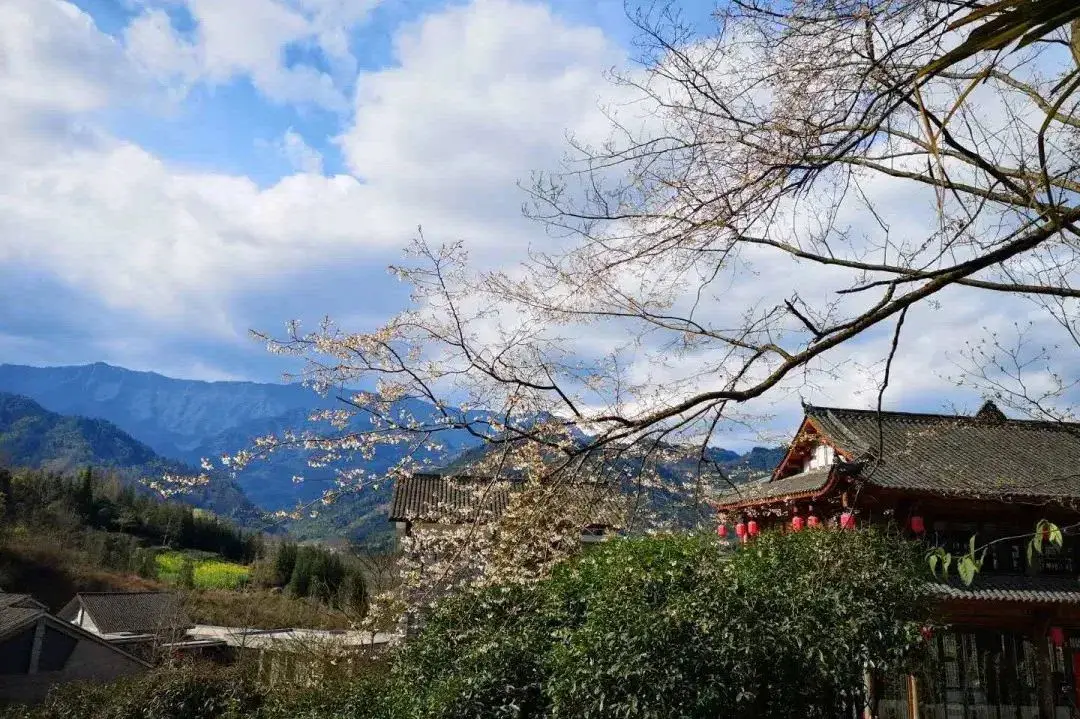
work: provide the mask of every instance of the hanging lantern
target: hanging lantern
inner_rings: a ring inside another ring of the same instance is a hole
[[[840,527],[843,529],[854,529],[856,525],[855,517],[852,512],[844,512],[840,517]]]
[[[753,537],[759,535],[759,529],[758,524],[755,520],[751,519],[747,524],[747,528],[749,536]]]
[[[923,517],[919,515],[913,515],[910,519],[909,525],[912,532],[919,534],[923,534],[925,531],[925,523]]]
[[[805,520],[800,516],[797,515],[792,518],[791,523],[791,527],[794,532],[799,532],[803,529],[805,524]]]
[[[1049,527],[1044,525],[1042,529],[1042,542],[1049,542],[1050,540],[1051,532]]]
[[[747,532],[747,527],[744,522],[740,521],[735,526],[735,533],[738,538],[742,539],[746,536]]]
[[[1049,635],[1050,640],[1053,646],[1060,649],[1064,644],[1065,638],[1064,631],[1061,627],[1055,626],[1050,628]]]
[[[717,526],[717,535],[722,538],[726,538],[728,533],[727,526],[722,523]]]
[[[820,526],[820,520],[815,514],[810,514],[807,518],[807,528],[815,528]]]
[[[927,626],[923,626],[920,630],[921,635],[924,641],[929,641],[933,636],[933,631],[931,627]]]

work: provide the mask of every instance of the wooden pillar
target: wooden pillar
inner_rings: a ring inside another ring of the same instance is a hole
[[[909,719],[920,719],[919,714],[918,683],[915,675],[908,675],[906,678],[907,684],[908,706],[908,715]]]

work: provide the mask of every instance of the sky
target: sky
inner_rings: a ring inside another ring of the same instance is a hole
[[[277,381],[288,366],[249,337],[249,329],[278,332],[290,318],[312,323],[327,314],[348,328],[371,329],[407,303],[407,291],[385,271],[421,226],[430,241],[464,240],[472,252],[510,262],[546,242],[543,229],[520,215],[524,196],[516,183],[535,171],[554,167],[566,149],[567,133],[596,137],[606,127],[597,107],[611,90],[603,71],[627,65],[633,37],[621,0],[458,0],[6,0],[0,4],[0,253],[0,362],[40,365],[82,364],[97,361],[189,379]],[[902,390],[892,404],[907,409],[936,409],[953,402],[970,409],[980,400],[949,382],[948,352],[967,327],[1011,323],[1016,313],[973,301],[945,317],[927,314],[895,381]],[[824,387],[815,399],[842,404],[866,404],[865,386]],[[882,337],[871,337],[850,351],[868,366],[881,360]],[[778,410],[789,425],[799,398],[787,395]],[[708,4],[689,2],[686,12],[705,18]]]

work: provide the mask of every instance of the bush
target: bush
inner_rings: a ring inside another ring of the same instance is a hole
[[[272,701],[268,702],[258,716],[261,719],[392,719],[386,693],[387,689],[386,678],[381,671],[361,678],[329,683],[315,688],[292,692],[279,692]]]
[[[10,709],[3,719],[237,719],[254,716],[263,705],[265,697],[252,681],[239,671],[218,667],[204,668],[184,667],[158,670],[138,677],[107,684],[74,683],[58,687],[51,692],[44,703],[38,707]]]
[[[711,537],[618,540],[558,569],[552,578],[533,587],[499,587],[458,595],[437,608],[419,638],[404,649],[393,678],[407,704],[397,715],[413,717],[816,717],[834,719],[861,703],[864,672],[867,666],[885,674],[902,670],[919,641],[918,629],[925,615],[922,602],[923,570],[916,551],[902,540],[875,531],[845,532],[821,530],[785,535],[764,535],[743,550],[729,551]]]

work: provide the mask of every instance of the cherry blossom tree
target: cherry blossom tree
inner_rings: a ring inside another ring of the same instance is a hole
[[[612,132],[602,143],[574,139],[561,169],[537,174],[527,186],[526,212],[549,230],[550,244],[513,267],[488,267],[458,243],[436,245],[419,236],[393,273],[412,288],[410,305],[374,331],[353,331],[328,321],[309,331],[293,322],[283,337],[258,334],[273,351],[305,358],[304,380],[319,392],[337,394],[341,407],[312,417],[323,425],[258,439],[252,448],[227,459],[231,468],[287,448],[308,451],[314,466],[337,466],[334,496],[429,468],[451,437],[464,433],[490,448],[473,472],[494,483],[514,481],[535,491],[583,483],[615,493],[628,480],[640,487],[675,485],[692,501],[724,478],[707,451],[721,427],[753,417],[755,399],[795,389],[843,366],[852,343],[883,335],[886,373],[908,314],[932,306],[946,319],[959,298],[1025,298],[1075,341],[1080,253],[1079,67],[1070,51],[1069,27],[1058,27],[1016,51],[974,51],[939,61],[964,38],[955,23],[986,4],[946,0],[853,0],[849,2],[738,0],[718,5],[708,24],[686,22],[675,5],[655,5],[629,13],[639,32],[638,64],[612,73],[613,102],[604,108]],[[492,522],[465,522],[456,537],[441,537],[440,555],[505,572],[540,566],[567,532],[563,509],[508,514],[501,535]],[[1067,405],[1076,382],[1075,367],[1062,362],[1049,393]],[[399,446],[401,459],[376,477],[363,464],[388,443]],[[985,383],[1027,379],[1000,375],[991,351],[970,354]],[[511,537],[537,551],[537,562],[495,560]],[[658,469],[674,458],[686,469],[674,480]],[[428,575],[444,580],[459,573],[446,567]]]

